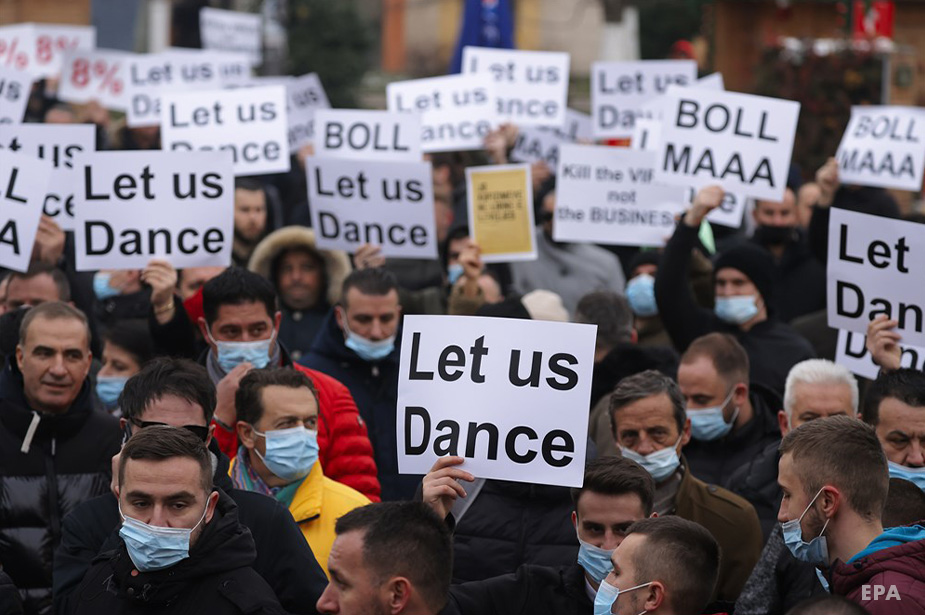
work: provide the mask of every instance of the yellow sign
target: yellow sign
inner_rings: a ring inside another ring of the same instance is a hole
[[[478,167],[466,168],[468,195],[469,222],[472,239],[481,247],[481,254],[483,262],[501,262],[536,259],[535,235],[532,190],[530,169],[527,164]]]

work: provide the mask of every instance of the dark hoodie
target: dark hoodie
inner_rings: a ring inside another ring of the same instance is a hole
[[[239,523],[236,504],[226,495],[220,491],[220,496],[214,515],[190,550],[189,557],[166,569],[146,572],[137,571],[121,538],[115,549],[102,553],[96,558],[74,597],[74,615],[106,613],[120,613],[223,614],[285,614],[269,585],[251,567],[257,555],[250,531]]]

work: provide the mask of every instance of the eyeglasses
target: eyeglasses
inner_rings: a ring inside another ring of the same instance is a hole
[[[193,425],[185,425],[181,427],[191,432],[204,442],[208,439],[209,433],[209,429],[207,426]],[[174,427],[163,422],[143,421],[132,421],[132,423],[143,429],[152,426],[161,426]]]

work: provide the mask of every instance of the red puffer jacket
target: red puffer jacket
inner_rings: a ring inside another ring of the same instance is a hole
[[[312,381],[318,394],[319,408],[318,438],[319,448],[319,457],[325,476],[359,491],[374,502],[380,501],[380,487],[371,443],[368,436],[366,426],[348,389],[337,380],[321,372],[293,363],[294,368],[306,374]],[[215,437],[222,451],[230,458],[235,458],[238,447],[237,432],[226,430],[216,423]]]

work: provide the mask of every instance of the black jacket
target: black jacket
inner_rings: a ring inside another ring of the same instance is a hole
[[[213,482],[237,504],[237,512],[240,523],[250,530],[256,547],[256,558],[252,567],[272,588],[287,611],[300,614],[314,614],[316,602],[327,584],[327,579],[289,511],[274,499],[257,493],[234,489],[228,474],[228,458],[221,453],[213,440],[209,448],[218,460]],[[116,497],[111,494],[105,494],[83,504],[64,520],[62,541],[55,555],[54,578],[54,591],[56,612],[61,615],[71,612],[73,593],[91,566],[91,562],[100,552],[114,550],[118,545],[118,535],[114,532],[121,524]]]
[[[641,346],[629,343],[623,343],[616,346],[599,362],[593,366],[590,407],[593,408],[603,396],[612,392],[620,380],[628,376],[650,369],[655,369],[672,378],[676,378],[678,365],[678,354],[669,346]]]
[[[532,565],[518,567],[517,572],[480,581],[476,581],[452,586],[448,603],[441,615],[589,615],[592,611],[592,603],[586,591],[586,583],[583,569],[575,562],[570,565],[558,568]]]
[[[749,501],[754,507],[758,515],[764,535],[766,539],[777,523],[777,514],[779,510],[782,494],[781,490],[777,482],[779,455],[778,450],[779,442],[771,442],[764,449],[756,453],[750,461],[733,473],[728,482],[728,489]]]
[[[793,241],[787,244],[779,261],[775,259],[773,290],[777,317],[784,322],[789,323],[796,318],[826,308],[826,274],[824,265],[813,255],[804,231],[797,229],[794,233]],[[765,247],[755,239],[752,241],[761,247]]]
[[[737,431],[732,432],[720,439],[704,442],[693,438],[683,449],[693,475],[708,484],[715,484],[728,488],[732,475],[742,467],[747,465],[768,446],[778,446],[781,436],[777,420],[777,411],[782,407],[780,398],[772,391],[758,384],[750,386],[749,398],[754,410],[754,418]]]
[[[23,610],[18,590],[6,573],[0,570],[0,613],[7,615],[22,615]]]
[[[0,562],[20,592],[26,613],[52,613],[52,569],[53,553],[60,539],[62,519],[81,503],[108,491],[111,478],[111,459],[119,450],[121,438],[117,418],[93,411],[91,389],[88,379],[68,411],[60,415],[42,414],[27,453],[20,452],[34,414],[29,408],[23,392],[23,379],[13,360],[0,373]]]
[[[787,374],[793,365],[801,361],[814,357],[812,347],[790,327],[772,316],[746,331],[722,321],[710,310],[701,307],[695,302],[688,283],[688,271],[691,252],[697,240],[698,229],[692,228],[683,223],[678,225],[664,252],[655,283],[655,293],[661,319],[677,350],[683,353],[694,339],[711,332],[722,332],[732,334],[747,352],[750,362],[750,382],[765,385],[782,396]]]
[[[221,493],[214,515],[190,550],[189,558],[160,571],[138,572],[129,556],[123,541],[119,538],[116,547],[99,555],[73,596],[73,614],[80,615],[146,613],[169,613],[173,615],[284,614],[271,588],[251,567],[257,557],[250,531],[239,523],[236,504],[226,495]]]

